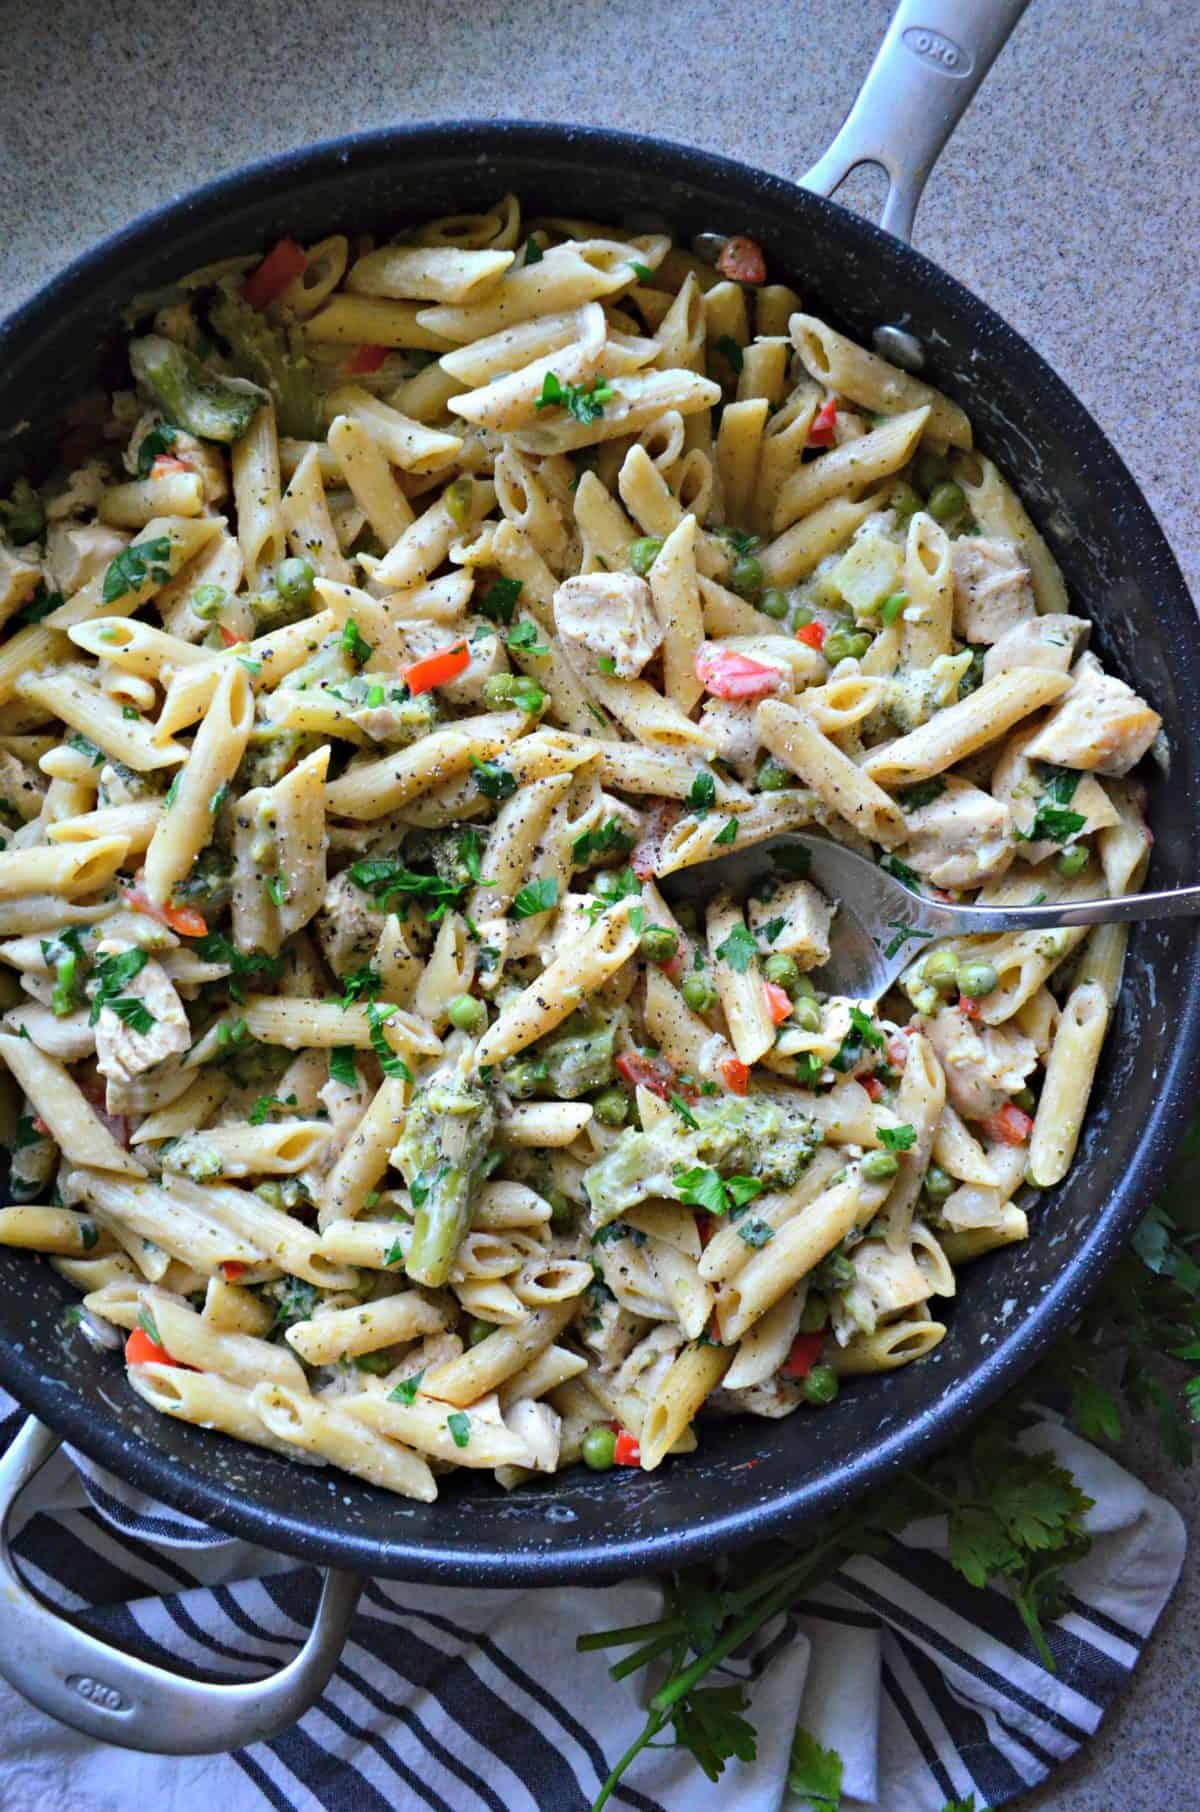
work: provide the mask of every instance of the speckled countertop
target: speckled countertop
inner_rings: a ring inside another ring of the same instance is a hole
[[[0,78],[7,101],[0,118],[0,313],[71,257],[141,211],[243,162],[319,138],[396,121],[462,115],[581,121],[647,130],[791,174],[803,172],[835,132],[889,17],[888,0],[707,0],[468,0],[311,0],[301,8],[271,0],[210,0],[191,8],[145,8],[124,0],[0,0]],[[1200,200],[1195,151],[1200,104],[1195,0],[1035,0],[933,175],[918,222],[917,243],[1007,317],[1067,379],[1115,442],[1155,508],[1194,589],[1200,589],[1200,534],[1195,494],[1196,316],[1200,292]],[[1022,1812],[1178,1812],[1200,1803],[1200,1593],[1194,1556],[1135,1683],[1083,1755],[1022,1804]],[[1200,1483],[1165,1469],[1147,1442],[1134,1452],[1138,1470],[1200,1526]],[[866,208],[875,186],[858,178],[841,198]]]

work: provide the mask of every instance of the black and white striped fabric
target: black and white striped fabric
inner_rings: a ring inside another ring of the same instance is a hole
[[[1179,1515],[1108,1458],[1047,1418],[1025,1437],[1031,1446],[1052,1449],[1094,1499],[1092,1553],[1071,1575],[1071,1609],[1049,1634],[1059,1672],[1043,1670],[1008,1599],[968,1588],[946,1562],[942,1522],[914,1525],[888,1557],[856,1560],[831,1585],[762,1632],[753,1654],[734,1658],[730,1674],[748,1682],[759,1748],[754,1766],[735,1765],[711,1785],[685,1754],[667,1748],[644,1751],[613,1803],[644,1812],[787,1812],[786,1763],[796,1721],[843,1757],[849,1803],[883,1812],[940,1812],[947,1801],[974,1794],[977,1807],[997,1807],[1037,1782],[1084,1743],[1127,1678],[1178,1577],[1187,1538]],[[631,1683],[612,1684],[602,1655],[576,1655],[576,1635],[657,1616],[659,1597],[652,1583],[529,1592],[414,1587],[381,1580],[368,1584],[338,1671],[318,1703],[282,1738],[228,1755],[178,1759],[142,1755],[92,1743],[47,1719],[0,1682],[0,1810],[10,1812],[53,1806],[57,1812],[196,1812],[197,1805],[233,1812],[409,1812],[587,1812],[610,1765],[634,1737],[643,1717]],[[209,1529],[139,1495],[77,1456],[59,1455],[26,1493],[13,1524],[15,1554],[33,1587],[109,1640],[185,1673],[228,1681],[252,1678],[285,1664],[308,1629],[317,1597],[317,1572]],[[0,1392],[0,1449],[17,1433],[22,1413]]]

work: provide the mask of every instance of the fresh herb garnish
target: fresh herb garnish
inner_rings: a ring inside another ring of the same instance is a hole
[[[164,422],[160,422],[146,432],[139,445],[136,466],[137,477],[144,479],[149,477],[155,460],[159,455],[167,454],[177,439],[177,430]]]
[[[516,604],[523,587],[523,581],[504,577],[497,577],[475,607],[479,613],[496,623],[506,625],[511,624]]]
[[[879,866],[914,891],[920,893],[921,889],[920,878],[916,871],[894,854],[887,854],[881,858]]]
[[[554,907],[558,898],[558,881],[555,876],[541,878],[522,887],[517,893],[509,910],[509,917],[519,920],[539,915]]]
[[[488,799],[499,802],[513,796],[517,789],[517,781],[511,771],[492,760],[481,760],[473,755],[470,759],[477,789]]]
[[[464,1411],[454,1411],[447,1416],[446,1425],[457,1448],[462,1449],[468,1446],[470,1439],[470,1418]]]
[[[721,831],[713,839],[714,846],[720,845],[731,846],[737,839],[739,819],[735,816],[729,818]]]
[[[544,259],[544,251],[538,240],[531,234],[525,243],[523,261],[524,266],[536,265]]]
[[[86,757],[90,760],[93,767],[100,767],[105,759],[104,753],[97,745],[84,735],[74,732],[67,739],[67,746]]]
[[[385,1076],[399,1078],[409,1083],[413,1081],[412,1071],[404,1060],[392,1050],[384,1031],[384,1024],[397,1010],[393,1004],[380,1008],[373,999],[367,1006],[368,1027],[371,1045]]]
[[[753,936],[744,924],[736,924],[727,936],[716,948],[715,955],[727,962],[736,973],[743,974],[747,972],[757,955],[757,946]]]
[[[420,1384],[425,1374],[425,1367],[410,1377],[400,1381],[388,1394],[390,1400],[396,1401],[407,1406],[412,1405],[418,1392]]]
[[[514,627],[505,637],[506,647],[511,651],[532,656],[544,655],[549,652],[548,644],[540,642],[537,625],[531,620],[527,619]]]
[[[670,1106],[687,1127],[693,1130],[699,1130],[700,1124],[684,1100],[676,1093],[671,1093],[668,1098]]]
[[[340,639],[340,646],[357,669],[363,668],[373,652],[372,645],[368,644],[362,636],[354,619],[350,618],[344,623]]]
[[[615,393],[608,379],[598,375],[587,384],[563,384],[554,372],[546,372],[541,393],[535,404],[537,411],[550,407],[561,407],[583,425],[588,425],[603,417],[605,403],[611,400]]]
[[[170,578],[171,541],[167,535],[142,542],[132,542],[108,565],[102,587],[102,598],[105,603],[111,603],[148,583],[165,584]]]
[[[907,787],[897,789],[896,798],[905,811],[916,811],[940,797],[946,790],[946,782],[939,776],[935,776]]]
[[[715,803],[716,791],[715,776],[706,768],[701,768],[696,773],[684,802],[687,809],[698,817],[703,817]]]
[[[605,855],[626,853],[633,848],[633,840],[617,818],[611,817],[597,830],[584,832],[572,842],[572,853],[574,861],[582,867]]]
[[[270,956],[259,949],[246,953],[238,951],[228,938],[218,932],[211,932],[193,942],[195,953],[205,962],[229,967],[231,974],[226,984],[231,998],[240,1004],[245,1000],[243,981],[250,976],[259,976],[266,980],[277,979],[283,972],[284,960],[282,956]]]
[[[355,1050],[353,1046],[333,1047],[330,1052],[329,1061],[329,1078],[348,1088],[356,1089],[359,1081],[355,1057]]]
[[[881,1145],[887,1150],[893,1152],[903,1152],[912,1149],[915,1143],[916,1135],[914,1127],[908,1123],[891,1128],[879,1128],[879,1137]]]
[[[146,951],[134,948],[119,954],[97,958],[94,971],[95,985],[89,1016],[89,1025],[96,1026],[103,1008],[108,1007],[136,1032],[148,1032],[156,1022],[141,1000],[123,995],[122,991],[146,966],[149,959]]]

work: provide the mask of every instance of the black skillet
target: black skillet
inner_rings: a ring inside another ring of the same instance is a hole
[[[49,1712],[103,1740],[157,1750],[216,1750],[263,1738],[291,1722],[318,1693],[339,1652],[361,1572],[461,1584],[599,1582],[696,1559],[788,1529],[848,1501],[954,1435],[1025,1372],[1071,1320],[1144,1211],[1192,1111],[1200,1046],[1200,947],[1187,924],[1135,926],[1125,982],[1077,1160],[1066,1183],[1042,1200],[1034,1238],[973,1265],[942,1347],[917,1366],[853,1383],[829,1414],[706,1425],[698,1451],[653,1474],[572,1472],[509,1496],[485,1480],[449,1481],[435,1506],[412,1505],[339,1473],[303,1468],[146,1411],[115,1359],[61,1333],[70,1293],[48,1268],[0,1251],[0,1379],[35,1416],[0,1465],[0,1515],[61,1437],[163,1502],[252,1540],[333,1568],[314,1635],[288,1673],[251,1688],[197,1686],[107,1651],[38,1605],[18,1583],[0,1546],[6,1604],[0,1623],[0,1671]],[[1152,792],[1153,886],[1183,885],[1200,873],[1195,825],[1200,788],[1200,634],[1179,570],[1137,486],[1099,428],[1040,357],[982,303],[905,243],[921,186],[941,146],[1025,4],[1016,0],[904,0],[848,122],[803,189],[774,175],[685,148],[605,130],[490,122],[455,122],[372,133],[286,155],[223,179],[137,222],[76,262],[0,328],[0,481],[46,461],[63,408],[98,381],[121,307],[132,295],[221,256],[268,245],[283,232],[309,242],[336,228],[384,232],[438,214],[481,208],[513,189],[530,211],[587,216],[639,227],[666,221],[683,244],[699,233],[747,233],[763,244],[772,276],[792,282],[810,306],[865,343],[923,354],[923,373],[967,408],[982,447],[1014,480],[1060,562],[1106,664],[1133,682],[1164,716],[1171,764]],[[822,198],[861,161],[883,163],[892,181],[881,230]]]

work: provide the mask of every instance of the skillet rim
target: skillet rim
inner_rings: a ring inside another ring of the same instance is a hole
[[[264,1506],[138,1440],[115,1415],[97,1422],[93,1398],[43,1378],[17,1341],[0,1331],[0,1375],[19,1400],[91,1459],[155,1498],[244,1538],[303,1559],[401,1578],[480,1585],[599,1583],[701,1559],[744,1541],[785,1533],[856,1498],[950,1439],[1023,1376],[1077,1314],[1145,1211],[1186,1129],[1200,1077],[1200,945],[1200,939],[1179,959],[1188,986],[1147,1119],[1122,1180],[1022,1325],[1002,1334],[956,1386],[934,1400],[868,1452],[852,1455],[801,1487],[777,1492],[766,1507],[747,1495],[735,1510],[610,1541],[546,1548],[445,1545],[396,1537],[385,1543]],[[323,140],[241,166],[140,215],[80,254],[0,321],[0,356],[16,365],[35,350],[48,318],[61,306],[80,302],[94,282],[124,262],[134,269],[160,255],[161,241],[217,224],[231,203],[283,201],[305,182],[352,176],[387,152],[411,160],[460,153],[465,164],[507,154],[585,161],[590,149],[629,164],[651,154],[664,177],[729,189],[734,212],[747,195],[770,207],[809,212],[815,224],[832,217],[840,233],[856,235],[865,254],[906,261],[926,295],[972,311],[980,327],[1027,367],[1041,407],[1052,406],[1086,452],[1089,487],[1100,492],[1115,486],[1151,554],[1165,630],[1188,640],[1200,671],[1200,625],[1176,558],[1142,491],[1106,435],[1058,373],[999,314],[924,254],[841,205],[757,166],[646,134],[566,123],[465,119],[404,124]],[[1200,730],[1193,750],[1200,767]]]

